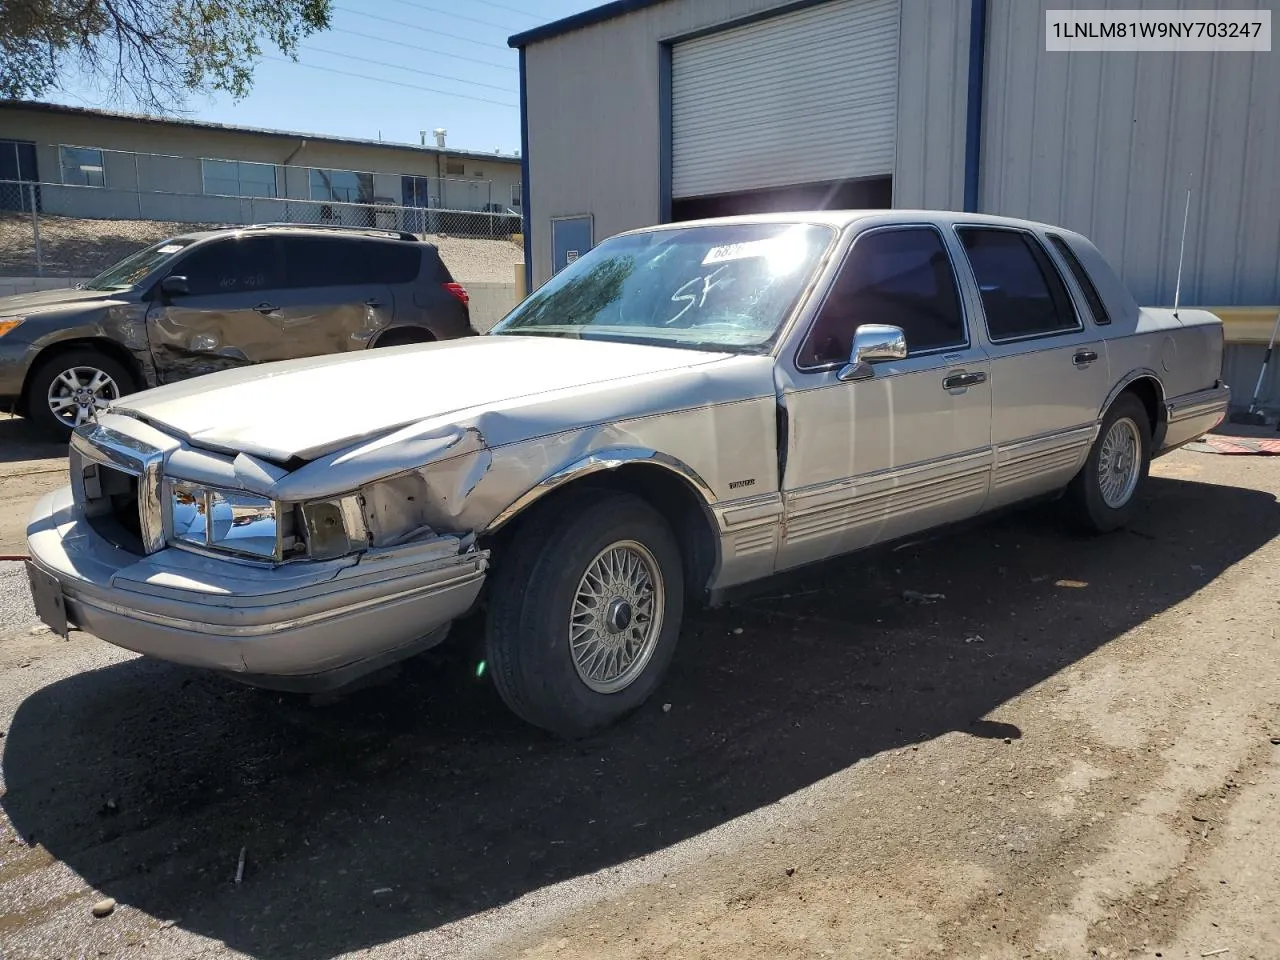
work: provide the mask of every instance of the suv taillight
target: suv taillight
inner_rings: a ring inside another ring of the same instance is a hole
[[[455,282],[450,282],[443,284],[445,290],[465,305],[469,303],[469,295],[465,288],[460,284]]]

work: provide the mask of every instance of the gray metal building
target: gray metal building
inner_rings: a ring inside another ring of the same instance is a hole
[[[1195,0],[1154,4],[1136,0],[1081,4],[1060,0],[621,0],[510,38],[521,64],[526,262],[533,287],[594,243],[624,229],[705,215],[815,206],[964,209],[1045,220],[1084,232],[1108,255],[1141,303],[1172,301],[1186,191],[1192,188],[1182,302],[1216,306],[1280,303],[1280,53],[1050,53],[1045,50],[1046,10],[1075,7],[1273,8],[1274,0]]]

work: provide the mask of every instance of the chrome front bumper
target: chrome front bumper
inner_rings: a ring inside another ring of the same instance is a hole
[[[471,609],[482,587],[489,554],[470,548],[460,551],[460,540],[452,537],[330,561],[289,563],[273,567],[219,559],[169,547],[144,557],[116,547],[89,527],[68,486],[38,501],[26,531],[33,566],[57,581],[68,622],[117,646],[172,662],[244,675],[266,686],[276,676],[283,688],[330,687],[332,675],[349,678],[422,648],[422,641]]]

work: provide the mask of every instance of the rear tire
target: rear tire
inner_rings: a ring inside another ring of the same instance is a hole
[[[1110,532],[1127,525],[1148,478],[1151,452],[1151,426],[1145,405],[1133,393],[1121,393],[1107,411],[1087,460],[1067,489],[1066,506],[1075,525],[1087,532],[1100,534]]]
[[[585,737],[620,719],[644,703],[658,687],[675,651],[683,613],[683,566],[678,544],[664,518],[643,500],[627,494],[595,491],[575,497],[563,497],[532,514],[494,563],[486,628],[486,654],[495,686],[507,706],[525,721],[567,738]]]
[[[93,411],[102,412],[104,404],[138,390],[138,384],[132,372],[117,360],[91,347],[80,347],[55,354],[39,363],[29,377],[24,403],[27,419],[50,439],[68,441],[77,420],[84,422],[90,419]],[[54,411],[52,404],[59,404],[60,415]]]

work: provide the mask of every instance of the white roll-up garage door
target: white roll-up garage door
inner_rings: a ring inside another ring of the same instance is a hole
[[[851,178],[892,175],[895,148],[899,0],[837,0],[675,44],[672,51],[672,195],[681,198]]]

